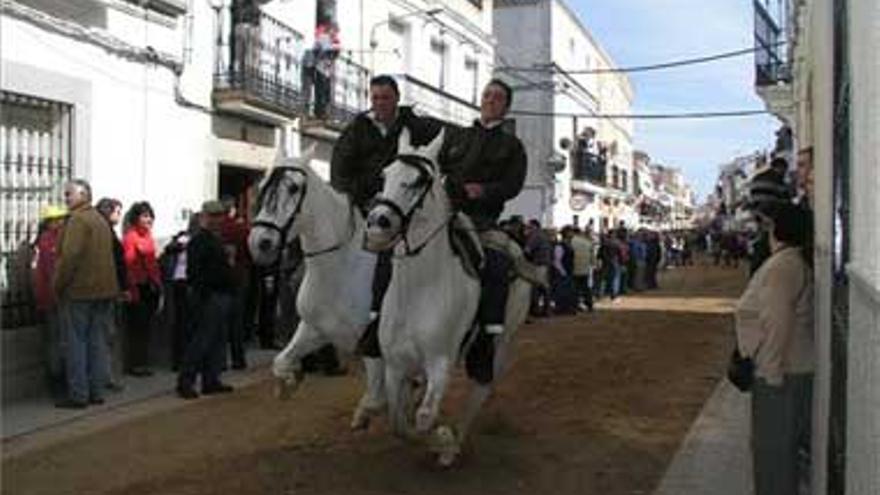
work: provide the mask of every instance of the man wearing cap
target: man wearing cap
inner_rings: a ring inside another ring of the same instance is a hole
[[[221,382],[220,375],[224,362],[224,349],[232,314],[233,297],[236,291],[236,284],[232,260],[225,250],[220,236],[227,211],[220,201],[206,201],[202,206],[199,218],[199,227],[187,246],[187,276],[191,292],[191,306],[194,324],[193,334],[187,346],[177,381],[177,394],[184,399],[193,399],[199,397],[194,387],[197,376],[201,375],[201,392],[205,395],[232,392],[232,387]]]
[[[76,179],[64,185],[64,199],[70,213],[62,232],[58,247],[58,257],[54,273],[53,289],[59,301],[64,341],[68,391],[67,398],[58,402],[56,407],[80,409],[90,404],[103,404],[103,392],[109,380],[109,357],[105,338],[108,326],[113,324],[113,302],[122,293],[115,275],[112,234],[104,219],[91,205],[91,188],[87,181]]]

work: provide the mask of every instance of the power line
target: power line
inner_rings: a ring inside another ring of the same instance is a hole
[[[728,58],[731,58],[753,53],[760,50],[766,50],[777,47],[785,43],[782,42],[775,45],[749,48],[707,56],[648,65],[616,68],[588,69],[566,70],[559,67],[554,64],[544,64],[540,66],[527,67],[507,66],[496,68],[500,71],[511,72],[547,72],[552,73],[561,72],[569,74],[592,74],[615,73],[627,73],[651,71],[706,63]]]
[[[568,118],[572,117],[592,119],[648,120],[698,119],[723,118],[744,117],[768,114],[767,110],[712,111],[700,112],[671,113],[667,114],[596,114],[560,112],[544,112],[521,110],[511,110],[508,115],[517,115],[533,117],[559,117]]]

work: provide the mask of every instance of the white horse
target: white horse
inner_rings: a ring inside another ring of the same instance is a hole
[[[279,398],[287,398],[297,387],[303,376],[301,358],[330,342],[341,352],[352,353],[371,318],[372,282],[377,256],[362,249],[364,222],[362,216],[345,195],[336,191],[320,178],[308,165],[314,153],[312,148],[302,159],[284,158],[279,160],[261,186],[257,204],[259,210],[254,220],[249,239],[249,246],[254,262],[261,265],[270,265],[278,261],[282,252],[296,236],[300,238],[305,264],[305,275],[297,296],[297,307],[301,320],[290,342],[274,359],[272,370],[277,379],[276,392]],[[381,411],[385,406],[384,367],[380,359],[365,358],[367,388],[355,412],[352,422],[352,428],[366,428],[371,414]]]
[[[422,400],[415,413],[415,433],[424,434],[432,430],[463,340],[474,322],[480,295],[480,282],[468,274],[454,254],[449,239],[449,233],[455,214],[451,207],[436,160],[443,138],[442,133],[426,147],[414,149],[410,146],[408,133],[404,130],[400,139],[398,157],[384,171],[385,181],[383,191],[367,218],[366,247],[375,251],[395,247],[393,274],[383,305],[379,333],[381,347],[386,366],[385,384],[392,427],[396,434],[407,437],[411,432],[408,410],[411,399],[413,379],[424,377],[427,383]],[[475,382],[458,422],[457,432],[448,426],[440,426],[434,431],[439,463],[445,467],[453,463],[480,408],[491,392],[492,384],[482,385]],[[525,319],[531,285],[518,277],[510,286],[505,318],[505,331],[497,338],[493,366],[493,385],[507,368],[510,345],[516,330]]]

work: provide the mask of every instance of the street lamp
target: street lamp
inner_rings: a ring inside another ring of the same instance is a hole
[[[375,49],[379,46],[375,36],[376,30],[379,26],[390,24],[391,22],[398,21],[405,18],[419,15],[423,15],[430,18],[442,12],[444,8],[438,7],[436,8],[417,10],[398,16],[394,16],[392,15],[387,19],[379,21],[373,24],[370,29],[369,43],[371,50],[371,70],[374,70],[374,55]]]

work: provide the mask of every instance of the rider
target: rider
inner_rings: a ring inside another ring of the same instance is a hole
[[[514,135],[503,128],[503,120],[512,105],[513,92],[511,87],[499,79],[493,79],[487,84],[482,93],[480,116],[470,127],[451,130],[441,153],[440,162],[446,176],[446,186],[454,205],[470,217],[479,232],[485,253],[485,261],[481,277],[482,286],[478,316],[482,329],[468,357],[468,370],[472,377],[483,384],[492,380],[491,358],[494,348],[493,337],[503,333],[508,287],[508,274],[512,261],[498,250],[498,220],[504,208],[505,202],[517,196],[522,189],[527,170],[527,157],[521,141]],[[472,363],[471,356],[475,359],[483,363]]]
[[[363,212],[368,211],[370,201],[382,190],[382,170],[391,163],[398,152],[398,140],[403,129],[409,129],[411,143],[415,146],[424,146],[431,142],[443,126],[440,121],[427,117],[418,116],[410,106],[398,106],[400,95],[395,79],[387,75],[379,75],[370,80],[370,93],[371,109],[356,116],[344,131],[334,148],[330,169],[331,185],[338,190],[349,195],[355,205]],[[390,283],[391,273],[391,251],[379,254],[373,282],[373,299],[372,310],[378,315],[382,299]],[[373,320],[361,340],[361,350],[367,358],[381,358],[378,340],[378,317]]]

